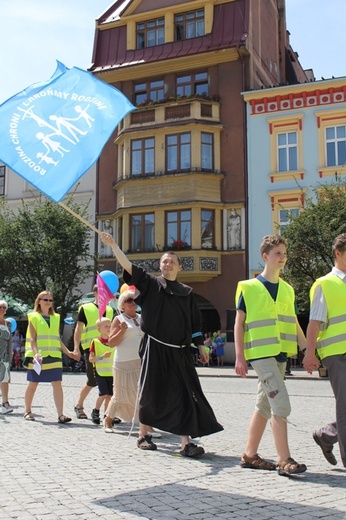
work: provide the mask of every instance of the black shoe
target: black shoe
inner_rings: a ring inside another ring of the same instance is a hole
[[[180,451],[180,455],[187,457],[196,458],[204,454],[205,452],[203,448],[192,443],[189,443],[185,445],[184,449]]]
[[[313,431],[313,438],[318,446],[320,447],[326,460],[332,465],[337,465],[337,461],[333,453],[333,445],[329,446],[325,445],[323,445],[320,439],[317,434],[317,431]]]
[[[91,415],[92,422],[97,425],[101,424],[100,423],[100,417],[99,410],[95,409],[93,409]]]
[[[146,435],[141,437],[137,440],[137,447],[143,450],[155,451],[157,449],[157,445],[152,442],[151,437],[150,435]]]

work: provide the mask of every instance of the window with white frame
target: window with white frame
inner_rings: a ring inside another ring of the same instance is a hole
[[[277,143],[278,165],[278,172],[296,171],[298,168],[298,153],[297,136],[297,132],[293,132],[277,133]]]
[[[270,172],[269,176],[272,183],[285,181],[293,178],[299,180],[304,179],[303,140],[303,113],[293,116],[285,114],[281,117],[275,117],[267,119],[269,129],[270,141]]]
[[[143,175],[147,174],[154,173],[155,165],[155,141],[154,137],[150,138],[146,138],[133,140],[131,142],[131,175]]]
[[[325,128],[326,146],[326,166],[339,166],[346,165],[346,125],[340,125],[339,126],[327,127]]]
[[[136,43],[137,49],[159,45],[164,44],[164,17],[162,17],[157,19],[143,22],[137,23],[136,30]]]
[[[300,213],[300,212],[299,208],[282,208],[280,209],[279,210],[279,233],[283,235],[287,226],[289,225],[292,219],[298,217]]]
[[[155,216],[153,213],[147,214],[130,215],[131,251],[153,251],[155,247],[155,240],[154,236],[155,232]]]

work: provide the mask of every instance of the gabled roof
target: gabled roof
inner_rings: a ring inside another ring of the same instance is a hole
[[[121,17],[126,10],[134,0],[119,0],[116,2],[111,4],[111,6],[105,11],[102,14],[97,20],[98,24],[103,24],[113,22],[121,19]]]
[[[238,1],[215,5],[213,29],[211,33],[203,36],[185,40],[166,43],[162,45],[133,50],[127,50],[127,32],[126,24],[97,31],[96,46],[93,65],[90,70],[97,72],[120,68],[137,64],[171,59],[183,56],[194,55],[200,53],[212,52],[233,47],[240,47],[245,45],[248,31],[248,8],[249,0],[236,0]],[[134,0],[123,0],[115,3],[112,8],[104,13],[102,20],[108,20],[113,16],[120,16]]]

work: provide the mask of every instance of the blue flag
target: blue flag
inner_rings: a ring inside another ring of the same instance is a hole
[[[129,112],[135,108],[119,90],[98,79],[90,73],[75,67],[69,69],[58,61],[57,69],[49,81],[32,85],[0,105],[0,160],[19,175],[56,202],[59,202],[80,177],[93,165],[100,155],[104,146],[117,125]]]

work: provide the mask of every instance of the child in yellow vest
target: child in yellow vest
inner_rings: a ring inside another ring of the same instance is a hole
[[[95,407],[92,412],[91,416],[93,424],[100,424],[100,408],[103,402],[105,411],[113,394],[113,368],[112,370],[115,348],[108,345],[108,341],[111,325],[110,319],[104,317],[96,321],[96,326],[100,334],[99,337],[92,340],[90,346],[90,352],[89,361],[94,365],[95,377],[99,391],[99,396],[96,402]]]
[[[239,282],[236,295],[235,347],[236,353],[235,372],[242,377],[246,377],[248,370],[248,361],[258,376],[258,390],[255,410],[251,419],[246,447],[240,464],[242,468],[266,470],[277,470],[280,475],[288,475],[302,473],[307,469],[305,464],[299,464],[291,457],[287,437],[287,418],[290,413],[290,403],[284,379],[287,357],[295,355],[298,343],[303,350],[306,346],[305,337],[296,317],[295,296],[293,288],[280,278],[280,273],[286,264],[287,256],[286,252],[287,244],[284,236],[268,235],[263,238],[260,248],[261,255],[265,265],[263,272],[255,279]],[[276,465],[260,457],[257,451],[268,420],[270,420],[279,461]]]

